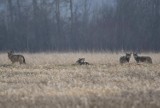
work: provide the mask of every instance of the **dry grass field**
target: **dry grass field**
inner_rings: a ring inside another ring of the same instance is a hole
[[[119,62],[119,57],[123,55],[122,53],[86,53],[80,52],[78,53],[37,53],[33,54],[29,53],[22,53],[26,59],[26,65],[12,64],[9,60],[6,53],[0,53],[0,108],[160,108],[160,53],[146,53],[142,55],[150,55],[153,59],[153,64],[147,64],[143,63],[137,64],[132,56],[130,64],[120,65]],[[85,66],[73,65],[79,57],[84,57],[90,63],[92,63],[92,65]]]

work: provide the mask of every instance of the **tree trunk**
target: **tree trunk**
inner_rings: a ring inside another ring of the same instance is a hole
[[[12,0],[8,0],[8,6],[9,12],[10,22],[13,23],[13,7]]]
[[[61,31],[60,26],[60,0],[56,0],[56,16],[57,28],[57,32],[59,36],[60,34],[60,29]]]
[[[33,28],[34,32],[33,30],[34,38],[33,42],[37,42],[36,43],[33,47],[32,45],[33,50],[36,49],[40,50],[38,49],[40,49],[40,45],[38,44],[40,44],[39,40],[38,36],[39,38],[39,31],[38,27],[39,29],[38,24],[38,19],[39,21],[38,14],[38,5],[37,0],[32,0],[33,12]]]

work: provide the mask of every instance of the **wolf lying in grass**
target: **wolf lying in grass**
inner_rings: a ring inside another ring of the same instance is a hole
[[[77,64],[82,65],[89,65],[89,63],[87,62],[85,62],[85,58],[79,58],[76,62]]]
[[[14,56],[13,51],[9,51],[11,52],[8,52],[8,57],[11,61],[12,63],[19,62],[19,64],[26,64],[25,59],[23,55],[15,55]]]

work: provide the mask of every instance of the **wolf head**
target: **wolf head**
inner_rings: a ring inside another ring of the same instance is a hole
[[[9,51],[8,53],[8,57],[9,56],[13,54],[13,51]]]
[[[137,53],[133,53],[134,58],[137,58],[138,56],[138,54]]]
[[[126,57],[130,59],[131,58],[131,54],[133,53],[126,53]]]

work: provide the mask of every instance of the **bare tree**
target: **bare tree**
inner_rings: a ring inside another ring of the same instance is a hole
[[[18,10],[17,8],[18,14],[18,20],[21,20],[21,9],[20,0],[17,0],[17,6]]]
[[[13,23],[13,5],[12,0],[7,0],[8,4],[8,8],[9,12],[10,22]]]
[[[60,34],[61,30],[61,29],[60,25],[61,27],[60,22],[60,0],[56,0],[56,4],[55,2],[56,8],[56,16],[57,28],[57,32],[59,36],[61,33]]]
[[[73,0],[69,0],[70,4],[70,11],[71,19],[70,17],[71,21],[71,36],[73,36]]]

